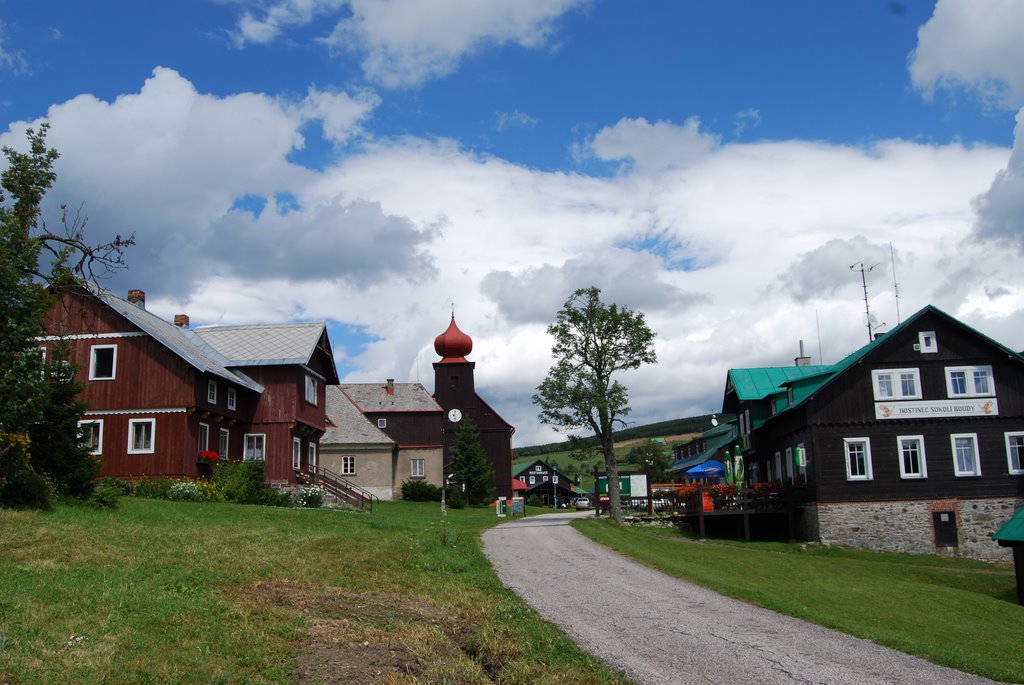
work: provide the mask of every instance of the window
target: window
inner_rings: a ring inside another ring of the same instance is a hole
[[[549,481],[549,479],[548,475],[543,475],[542,480],[542,482],[546,482],[545,483]]]
[[[556,484],[560,481],[558,481],[558,477],[559,476],[555,475],[552,477],[552,481],[555,485]]]
[[[92,455],[98,455],[102,454],[102,444],[103,420],[84,420],[78,422],[78,426],[80,442]]]
[[[301,439],[297,437],[294,437],[292,447],[292,467],[296,470],[301,469]]]
[[[155,419],[129,419],[128,453],[132,454],[141,453],[153,453],[155,442]]]
[[[355,456],[343,456],[342,458],[341,475],[356,475],[356,460]]]
[[[892,400],[921,399],[918,369],[895,369],[873,370],[872,375],[875,399],[879,401]]]
[[[91,351],[89,373],[89,380],[111,380],[115,378],[116,358],[116,345],[93,345]]]
[[[411,459],[411,473],[412,477],[417,477],[421,478],[424,477],[425,473],[424,465],[425,461],[424,459]]]
[[[312,375],[305,375],[305,401],[316,406],[317,403],[317,381]]]
[[[308,465],[311,471],[316,469],[317,463],[317,447],[316,443],[310,442],[307,447],[307,453]]]
[[[377,427],[380,428],[386,428],[387,426],[387,419],[385,418],[381,418],[377,419]]]
[[[1007,432],[1005,437],[1007,452],[1008,468],[1009,474],[1024,474],[1024,432]]]
[[[197,451],[209,450],[209,424],[200,422],[199,427],[197,445]]]
[[[227,393],[227,408],[230,410],[235,410],[237,406],[237,391],[233,388],[228,388]]]
[[[899,460],[900,474],[902,479],[922,479],[927,477],[926,465],[923,436],[917,435],[913,436],[898,436],[897,441]]]
[[[919,333],[919,348],[922,353],[933,353],[937,352],[937,340],[934,331],[923,331]]]
[[[969,366],[965,367],[946,367],[947,390],[949,398],[964,397],[990,396],[995,394],[994,385],[991,366]]]
[[[207,398],[209,403],[213,404],[217,404],[217,383],[212,380],[208,380],[208,391]]]
[[[529,483],[530,485],[534,485],[536,483],[535,476],[531,475],[529,477]]]
[[[244,460],[264,460],[265,456],[265,434],[245,434],[244,439],[244,451],[243,456]]]
[[[981,476],[979,457],[977,447],[977,434],[952,434],[951,443],[954,460],[955,476]]]
[[[872,469],[869,438],[845,438],[844,442],[847,476],[848,480],[872,480]]]
[[[230,451],[230,430],[222,427],[219,431],[219,438],[218,453],[221,458],[227,459]]]

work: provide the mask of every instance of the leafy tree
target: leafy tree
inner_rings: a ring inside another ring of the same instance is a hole
[[[541,408],[540,419],[544,423],[568,429],[590,428],[598,440],[608,474],[610,514],[615,521],[623,521],[613,430],[616,423],[625,425],[622,418],[630,412],[627,389],[611,376],[617,372],[637,368],[643,364],[657,362],[653,344],[654,334],[647,325],[643,314],[615,304],[606,305],[601,301],[599,288],[577,289],[566,301],[548,332],[555,340],[551,355],[556,361],[533,396],[533,402]]]
[[[671,453],[663,443],[650,439],[632,448],[627,455],[626,459],[628,463],[644,466],[645,471],[649,473],[653,483],[661,483],[670,481]]]
[[[51,230],[41,218],[41,202],[57,177],[52,167],[60,154],[46,146],[47,123],[38,130],[27,130],[28,152],[20,152],[7,146],[2,149],[9,165],[0,175],[0,348],[0,431],[12,434],[43,436],[52,446],[77,444],[77,422],[82,410],[72,395],[66,367],[47,368],[37,342],[44,315],[64,289],[124,268],[124,251],[135,239],[118,237],[104,244],[90,245],[84,239],[85,220],[80,213],[71,218],[62,205],[61,230]],[[58,482],[65,481],[76,468],[71,467],[76,454],[47,454],[29,462]],[[41,468],[48,465],[61,474],[50,474]],[[50,264],[43,263],[46,254]]]
[[[449,470],[454,481],[463,484],[466,501],[470,506],[489,503],[494,497],[494,481],[495,473],[480,444],[479,434],[472,420],[467,416],[456,434],[454,443],[451,448],[452,465]]]

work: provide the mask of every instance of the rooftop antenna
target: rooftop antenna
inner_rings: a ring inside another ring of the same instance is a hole
[[[890,253],[892,268],[893,280],[893,284],[897,317],[897,325],[901,324],[901,319],[899,307],[899,296],[900,296],[898,283],[896,277],[894,250],[892,242],[890,242]]]
[[[866,274],[872,271],[878,264],[873,265],[866,268],[863,262],[853,263],[849,268],[853,271],[859,271],[862,278],[862,285],[864,292],[864,297],[866,317],[866,326],[867,326],[869,342],[874,340],[870,315],[868,297],[868,293],[866,283]]]

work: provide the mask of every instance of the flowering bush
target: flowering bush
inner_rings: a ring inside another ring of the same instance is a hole
[[[325,490],[322,486],[304,486],[301,490],[296,499],[296,503],[301,507],[310,508],[319,508],[323,506]]]
[[[738,488],[736,484],[720,484],[716,485],[712,485],[709,489],[715,497],[735,497],[738,492]]]
[[[211,501],[221,501],[224,499],[217,487],[216,484],[210,481],[202,480],[195,481],[191,480],[183,480],[174,483],[167,491],[167,498],[171,500],[180,501],[206,502]]]
[[[697,493],[699,489],[699,484],[693,483],[694,484],[683,485],[676,490],[676,495],[679,499],[688,500],[694,497]]]
[[[199,452],[198,457],[198,461],[205,463],[215,463],[219,460],[219,455],[216,451],[212,450],[204,450]]]

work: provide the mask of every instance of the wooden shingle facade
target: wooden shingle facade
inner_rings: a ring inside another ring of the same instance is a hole
[[[1024,357],[930,305],[833,366],[804,366],[730,370],[722,411],[736,412],[748,482],[778,481],[788,485],[803,501],[804,536],[830,543],[894,551],[957,554],[982,558],[1005,557],[990,537],[1024,502]]]

